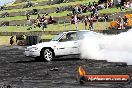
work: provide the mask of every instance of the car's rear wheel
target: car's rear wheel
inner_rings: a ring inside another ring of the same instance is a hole
[[[53,56],[54,54],[52,50],[48,48],[42,50],[42,55],[41,53],[42,57],[43,60],[48,62],[53,60]]]

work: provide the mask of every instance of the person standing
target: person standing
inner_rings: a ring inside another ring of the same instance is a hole
[[[89,29],[92,30],[93,30],[93,18],[90,18],[89,23]]]
[[[46,19],[42,19],[41,23],[42,27],[41,25],[43,31],[45,31],[45,28],[47,28],[47,20]]]
[[[75,6],[75,12],[76,14],[80,12],[79,11],[78,12],[79,8],[78,6]]]
[[[28,13],[27,16],[27,25],[31,25],[31,17]]]
[[[78,23],[77,14],[76,16],[75,14],[74,19],[76,30],[78,30]]]
[[[87,28],[87,22],[88,20],[86,16],[84,18],[84,25],[85,31]]]
[[[13,45],[14,41],[13,37],[15,36],[11,36],[10,39],[10,45]]]

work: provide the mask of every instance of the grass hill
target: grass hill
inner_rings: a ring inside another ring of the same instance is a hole
[[[30,14],[32,20],[36,19],[38,15],[34,14],[34,10],[36,10],[41,16],[45,14],[46,13],[48,13],[47,18],[52,15],[57,22],[56,24],[50,24],[46,29],[46,31],[60,31],[71,30],[75,29],[75,25],[72,24],[71,26],[70,21],[71,17],[67,15],[71,13],[71,11],[70,7],[72,6],[81,5],[88,5],[89,2],[93,3],[93,0],[63,0],[62,2],[57,2],[62,0],[16,0],[15,2],[9,5],[6,5],[3,10],[0,11],[0,32],[27,32],[38,31],[42,31],[41,28],[35,27],[37,28],[33,28],[29,30],[26,30],[32,26],[27,25],[26,14]],[[99,10],[98,12],[99,16],[101,16],[105,13],[110,15],[111,20],[117,19],[116,18],[116,16],[126,13],[131,12],[131,9],[121,11],[121,10],[114,7],[113,8],[103,9]],[[94,30],[104,30],[109,27],[109,22],[98,22],[94,23]],[[49,34],[50,35],[42,35],[41,38],[46,39],[50,39],[54,36]],[[78,25],[79,30],[80,29],[84,29],[84,25],[81,21]],[[83,13],[82,14],[83,16],[87,16],[86,15],[90,16],[91,12],[87,11],[89,12]],[[55,12],[57,8],[58,7],[62,8],[61,9],[61,12],[57,13]],[[98,0],[94,0],[96,2],[98,2]],[[27,6],[30,4],[31,4],[31,6]],[[7,37],[9,37],[8,35]],[[88,30],[88,27],[87,28]],[[3,40],[3,37],[2,38]]]

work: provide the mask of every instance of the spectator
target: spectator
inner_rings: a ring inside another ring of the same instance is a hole
[[[93,30],[93,18],[90,18],[89,23],[89,29],[92,30]]]
[[[48,24],[52,24],[57,22],[53,19],[54,18],[50,16],[48,22]]]
[[[103,18],[104,17],[107,22],[109,18],[108,15],[104,14],[103,14]]]
[[[99,4],[98,6],[98,10],[102,9],[106,9],[105,8],[104,4]]]
[[[6,9],[4,8],[6,7],[2,6],[0,7],[0,11],[2,11]]]
[[[60,7],[57,7],[56,12],[57,13],[61,12],[60,11]]]
[[[76,30],[78,30],[78,23],[77,14],[76,16],[75,14],[74,19]]]
[[[96,3],[95,1],[91,3],[93,3],[93,7]]]
[[[78,9],[78,13],[81,14],[82,14],[82,9],[81,5]]]
[[[126,24],[128,19],[125,15],[123,19],[124,23],[125,24]]]
[[[82,21],[83,20],[83,16],[82,15],[78,15],[77,17],[78,21]]]
[[[126,2],[125,1],[124,6],[126,10],[130,8],[129,4],[130,3]]]
[[[94,16],[96,12],[96,8],[93,6],[91,7],[92,11],[92,16]]]
[[[99,19],[99,15],[97,13],[95,17],[97,21]]]
[[[45,28],[47,28],[47,20],[46,19],[42,19],[41,22],[41,26],[43,31],[45,31]]]
[[[91,2],[88,2],[88,6],[91,7]]]
[[[40,29],[41,25],[41,24],[39,19],[36,19],[34,23],[34,28],[37,27],[39,27]]]
[[[71,24],[75,24],[74,17],[74,15],[72,15],[71,18]]]
[[[76,14],[79,13],[79,7],[77,6],[75,6],[74,10],[75,8],[75,12]]]
[[[27,15],[27,24],[30,25],[31,25],[31,17],[28,13]]]
[[[82,6],[82,12],[85,13],[87,12],[87,7],[86,6]]]
[[[44,21],[46,19],[44,14],[41,18],[41,21],[40,22]]]
[[[75,12],[75,8],[72,8],[72,13],[73,15],[77,12]]]
[[[120,9],[122,12],[122,7],[121,2],[118,2],[117,8],[121,8]]]
[[[10,45],[13,45],[14,41],[13,37],[15,36],[11,36],[10,39]]]
[[[118,25],[119,25],[118,29],[123,29],[123,20],[119,15],[118,21]]]
[[[85,31],[87,28],[87,24],[88,20],[86,16],[84,18],[84,23]]]
[[[40,21],[41,17],[39,13],[37,19],[39,19]]]

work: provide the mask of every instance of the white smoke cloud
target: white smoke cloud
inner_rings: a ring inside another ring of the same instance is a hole
[[[93,32],[91,32],[85,35],[85,36],[81,43],[81,47],[80,49],[82,58],[92,59],[101,60],[106,60],[110,62],[125,62],[129,65],[132,65],[132,30],[127,31],[129,32],[124,32],[120,34],[116,35],[105,35]]]

